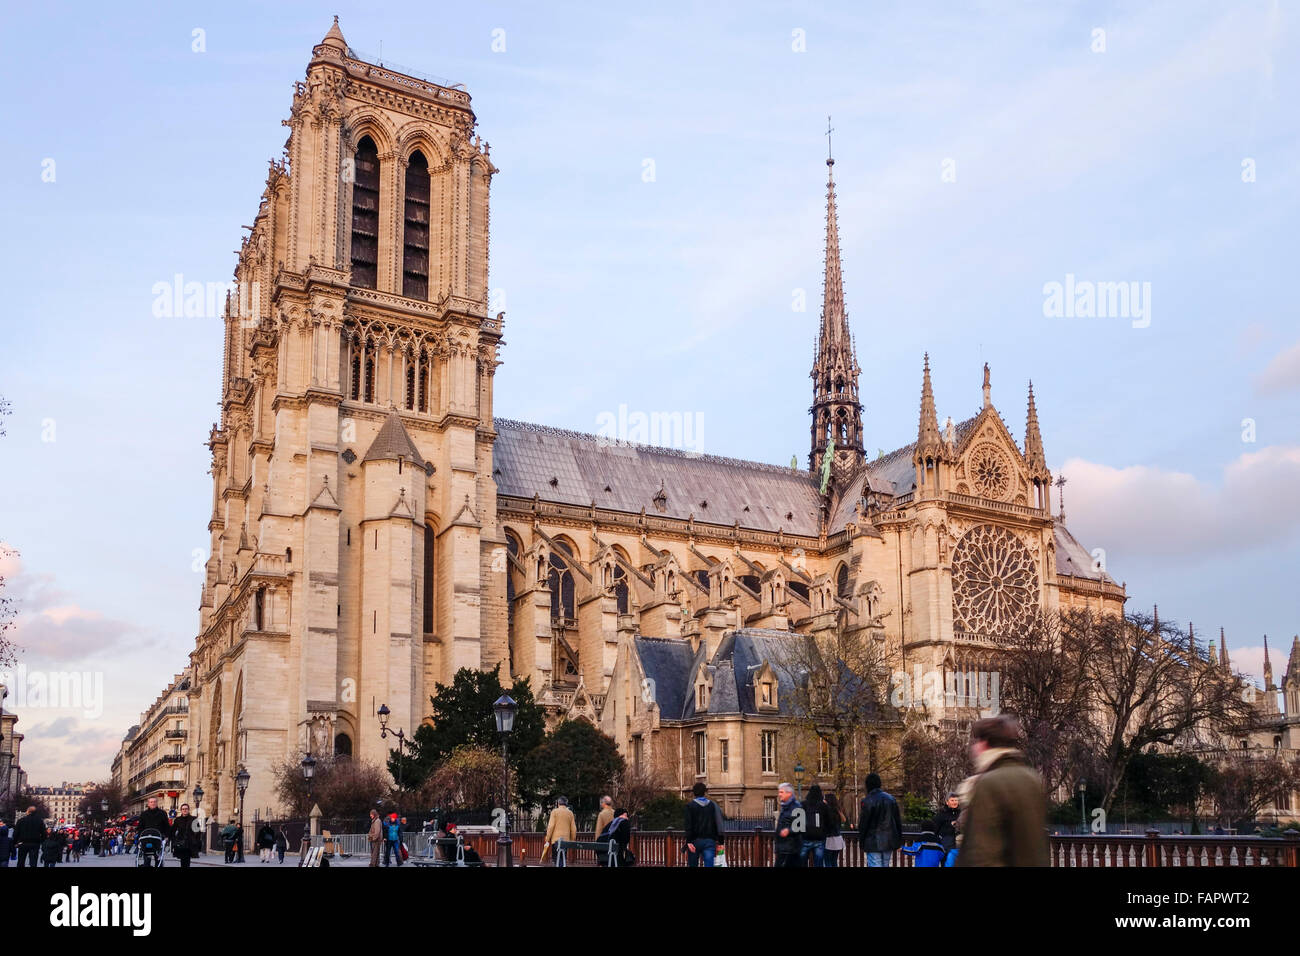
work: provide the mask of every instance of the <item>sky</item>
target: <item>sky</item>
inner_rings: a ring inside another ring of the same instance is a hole
[[[491,288],[506,321],[496,414],[590,432],[618,408],[693,415],[703,452],[784,464],[807,456],[811,361],[821,303],[828,114],[831,118],[846,301],[860,363],[866,442],[872,454],[915,440],[923,354],[929,353],[940,420],[978,412],[983,363],[990,363],[993,401],[1017,439],[1023,439],[1027,385],[1032,378],[1050,468],[1066,477],[1065,508],[1072,531],[1128,589],[1129,604],[1216,636],[1223,626],[1234,664],[1258,678],[1267,633],[1277,680],[1300,620],[1300,319],[1295,292],[1300,166],[1300,7],[1275,2],[1179,3],[785,3],[628,5],[360,3],[26,5],[6,10],[0,41],[0,169],[7,226],[0,239],[6,307],[0,315],[0,394],[12,404],[0,440],[0,541],[16,553],[0,559],[5,592],[21,599],[15,634],[27,673],[83,673],[89,706],[16,705],[32,784],[103,778],[124,732],[184,665],[194,641],[211,498],[206,435],[219,413],[221,321],[155,315],[156,283],[229,281],[244,225],[252,223],[270,159],[280,158],[293,86],[336,13],[350,46],[368,58],[465,85],[492,156]],[[1136,293],[1127,309],[1052,309],[1052,283],[1075,290],[1120,282]]]

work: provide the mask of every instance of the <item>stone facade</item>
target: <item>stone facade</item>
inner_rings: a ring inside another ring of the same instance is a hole
[[[235,810],[234,776],[242,765],[252,774],[248,806],[274,806],[274,767],[305,754],[347,753],[382,765],[389,751],[374,712],[387,703],[391,726],[412,729],[424,718],[433,689],[463,667],[494,668],[527,679],[552,718],[583,716],[610,732],[625,752],[690,787],[695,734],[704,726],[707,766],[720,768],[727,740],[726,805],[744,813],[762,812],[760,790],[790,773],[791,753],[765,751],[763,734],[783,725],[779,708],[740,707],[777,663],[764,651],[737,677],[736,658],[839,622],[888,644],[906,669],[975,671],[1032,609],[1083,606],[1118,614],[1126,594],[1050,509],[1051,484],[1031,386],[1023,442],[1018,443],[993,404],[987,365],[979,413],[960,424],[939,423],[924,361],[917,442],[871,461],[864,454],[859,369],[843,300],[833,178],[829,181],[825,300],[814,365],[812,439],[807,470],[646,447],[494,417],[492,397],[505,317],[488,313],[489,186],[496,171],[464,91],[362,62],[348,47],[335,22],[294,90],[285,159],[274,163],[234,275],[241,288],[227,306],[221,419],[210,433],[213,484],[211,540],[188,690],[187,786],[204,785],[206,809],[224,819]],[[688,711],[685,701],[642,697],[646,647],[681,669],[681,693],[693,695],[698,674],[731,666],[735,708]],[[937,724],[975,716],[939,708],[929,716]]]

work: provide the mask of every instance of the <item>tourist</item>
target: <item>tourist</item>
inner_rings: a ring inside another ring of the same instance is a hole
[[[841,831],[842,823],[842,817],[835,794],[830,793],[825,796],[826,817],[825,824],[825,844],[823,862],[823,866],[829,868],[838,868],[838,860],[845,847],[845,842]]]
[[[956,791],[948,793],[945,805],[940,807],[931,822],[930,828],[938,842],[942,843],[945,853],[943,867],[954,867],[957,854],[957,823],[960,815],[959,802]]]
[[[716,803],[706,797],[707,788],[703,782],[696,782],[692,788],[693,799],[687,803],[685,810],[685,840],[688,867],[713,867],[718,846],[723,845],[725,832],[722,812]]]
[[[43,818],[38,815],[35,806],[29,806],[24,816],[17,821],[14,830],[14,841],[17,846],[18,868],[29,866],[35,868],[38,862],[37,858],[47,833]]]
[[[383,839],[383,829],[381,820],[378,812],[373,807],[370,811],[370,825],[368,835],[368,844],[370,852],[370,867],[379,867],[380,850]]]
[[[635,858],[629,850],[631,834],[631,826],[627,808],[615,808],[613,819],[603,832],[597,836],[597,842],[606,842],[612,844],[614,848],[615,861],[617,866],[630,866],[635,864]],[[607,852],[602,854],[598,852],[598,857],[609,857]],[[607,858],[603,863],[608,864]]]
[[[805,825],[802,807],[795,796],[794,788],[788,783],[782,782],[778,788],[779,809],[776,825],[776,836],[774,840],[775,867],[800,867],[802,863],[802,835]]]
[[[1046,803],[1041,778],[1027,762],[1018,748],[1020,733],[1019,722],[1009,714],[977,720],[972,727],[970,751],[975,773],[962,784],[960,801],[964,809],[958,828],[961,834],[960,851],[955,862],[958,867],[1008,866],[1049,866],[1049,851],[1046,830]]]
[[[803,802],[805,813],[805,829],[801,853],[804,865],[816,868],[824,867],[826,806],[819,783],[814,783],[809,788],[807,796]]]
[[[287,834],[282,825],[275,835],[274,840],[274,846],[278,859],[279,864],[283,864],[287,850],[288,842]]]
[[[859,818],[859,839],[868,867],[886,867],[891,865],[893,852],[902,845],[901,817],[898,805],[894,797],[882,789],[882,782],[878,774],[872,772],[865,777],[864,784],[867,795],[861,800]]]
[[[600,801],[600,810],[597,817],[594,829],[596,835],[602,834],[614,817],[614,802],[612,796],[608,795],[603,795]]]
[[[385,844],[384,849],[384,866],[388,867],[390,863],[390,853],[396,857],[397,866],[402,866],[401,845],[401,833],[400,822],[396,813],[391,813],[384,825]]]
[[[182,804],[178,814],[172,823],[171,837],[172,841],[172,853],[179,860],[182,868],[189,868],[199,836],[194,827],[195,821],[188,804]]]
[[[57,830],[49,830],[41,846],[41,857],[45,868],[53,868],[62,860],[64,845],[64,834]]]
[[[257,833],[257,845],[262,863],[270,862],[275,846],[276,839],[275,832],[269,823],[263,823]]]
[[[7,867],[14,848],[11,827],[2,819],[0,819],[0,867]]]
[[[240,841],[240,829],[237,825],[235,820],[232,816],[221,832],[225,854],[224,862],[228,864],[236,861],[237,846]]]
[[[550,813],[544,839],[544,844],[550,847],[551,858],[554,863],[558,856],[558,842],[562,840],[571,841],[576,841],[577,833],[575,817],[568,806],[566,797],[561,796],[556,799],[556,806]]]

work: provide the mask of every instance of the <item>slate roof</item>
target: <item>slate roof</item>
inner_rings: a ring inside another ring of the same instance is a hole
[[[362,461],[403,458],[421,467],[425,467],[425,463],[401,421],[400,417],[395,410],[391,410],[380,430],[369,449],[363,457]]]
[[[814,476],[804,470],[654,446],[623,444],[588,434],[499,418],[495,419],[494,473],[500,494],[582,506],[591,505],[631,513],[663,516],[726,525],[738,524],[744,528],[814,536],[818,535],[819,494]],[[661,512],[654,499],[662,486],[665,498]]]
[[[681,720],[686,701],[692,696],[690,679],[695,670],[696,659],[703,656],[703,644],[699,652],[692,651],[691,643],[688,639],[638,636],[633,641],[645,677],[651,681],[655,700],[659,707],[661,720]]]
[[[1117,583],[1103,570],[1094,570],[1094,560],[1092,555],[1059,520],[1054,528],[1056,551],[1056,567],[1058,574],[1065,574],[1111,584]]]

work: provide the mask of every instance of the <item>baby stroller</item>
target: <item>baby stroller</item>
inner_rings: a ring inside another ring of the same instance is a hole
[[[926,831],[922,833],[917,841],[899,848],[901,853],[913,856],[913,867],[942,867],[946,853],[941,843],[936,840],[934,833]]]
[[[164,863],[163,845],[164,841],[162,834],[158,830],[150,828],[141,832],[137,838],[138,853],[136,857],[136,867],[162,867]]]

